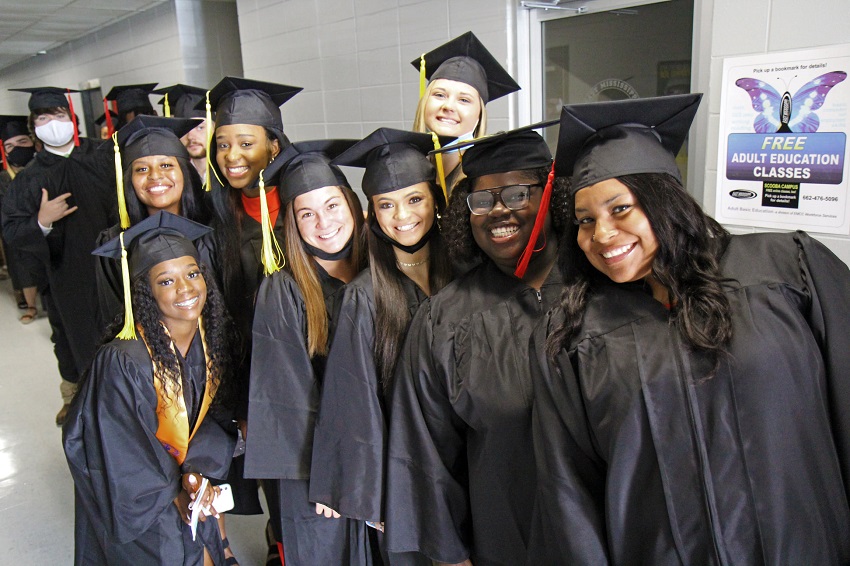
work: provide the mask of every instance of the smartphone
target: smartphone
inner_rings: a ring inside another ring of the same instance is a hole
[[[230,510],[234,508],[234,502],[231,485],[226,483],[218,486],[221,492],[217,494],[213,500],[212,505],[219,514]]]

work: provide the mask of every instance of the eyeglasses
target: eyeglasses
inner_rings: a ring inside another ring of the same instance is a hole
[[[539,184],[515,184],[476,191],[468,194],[466,198],[468,206],[472,214],[477,215],[486,215],[492,210],[498,200],[505,207],[510,210],[516,211],[527,207],[530,201],[531,188],[543,186]]]

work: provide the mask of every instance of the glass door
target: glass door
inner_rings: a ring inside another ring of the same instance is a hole
[[[542,49],[538,84],[542,84],[543,101],[539,101],[542,119],[557,118],[564,104],[646,97],[690,92],[694,0],[673,0],[641,4],[639,0],[628,3],[621,0],[588,0],[584,2],[550,2],[550,9],[531,8],[534,13],[530,23],[539,22],[539,41]],[[551,147],[556,147],[557,130],[549,127],[545,132]],[[685,173],[687,151],[685,147],[679,157],[681,170]],[[532,4],[540,6],[541,2],[523,2],[527,6]],[[536,34],[531,33],[532,42]]]

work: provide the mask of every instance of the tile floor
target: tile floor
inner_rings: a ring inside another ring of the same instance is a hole
[[[73,486],[61,446],[61,430],[54,425],[55,414],[62,405],[58,387],[59,378],[49,336],[50,330],[47,318],[41,315],[32,324],[25,326],[17,322],[20,314],[15,304],[9,280],[0,281],[0,564],[54,565],[73,565]],[[232,547],[242,566],[265,565],[265,546],[263,530],[267,516],[228,516],[227,528]]]

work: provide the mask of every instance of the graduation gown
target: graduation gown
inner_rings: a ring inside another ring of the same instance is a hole
[[[731,310],[734,335],[714,377],[704,379],[711,366],[702,354],[689,351],[665,308],[637,285],[597,284],[578,337],[549,364],[543,352],[546,334],[564,318],[560,307],[553,310],[535,334],[535,447],[539,466],[541,551],[530,564],[652,564],[656,565],[795,564],[850,564],[850,333],[850,271],[821,244],[801,232],[794,234],[763,234],[732,237],[720,265]]]
[[[505,275],[489,259],[450,284],[423,304],[411,325],[395,377],[391,403],[391,419],[387,477],[386,530],[390,552],[418,551],[437,561],[455,563],[470,558],[476,566],[521,564],[525,561],[535,492],[535,469],[531,439],[531,387],[527,344],[534,325],[559,297],[562,280],[555,266],[539,292],[512,276]]]
[[[189,526],[183,523],[173,502],[180,490],[182,473],[197,472],[216,479],[226,476],[234,448],[234,440],[220,425],[212,406],[191,441],[182,466],[168,453],[155,435],[158,427],[157,402],[151,359],[142,340],[116,340],[98,350],[90,372],[73,401],[63,432],[64,449],[75,484],[76,515],[75,536],[75,564],[126,564],[203,565],[203,546],[207,547],[216,564],[225,564],[216,520],[199,521],[197,540],[192,542]],[[183,366],[183,381],[185,395],[188,415],[197,415],[206,379],[204,352],[200,337],[196,335]]]
[[[346,286],[340,308],[334,340],[328,356],[321,394],[321,403],[314,436],[310,488],[310,500],[322,503],[348,517],[376,522],[384,519],[383,509],[388,421],[383,388],[375,360],[375,300],[371,271],[367,268]],[[411,280],[404,276],[402,284],[411,318],[427,295]]]
[[[325,359],[319,356],[311,359],[307,351],[307,325],[304,301],[297,283],[286,271],[279,271],[264,279],[258,291],[254,319],[248,410],[248,433],[245,456],[245,477],[264,479],[273,525],[283,544],[287,564],[291,566],[317,565],[371,565],[371,555],[365,523],[344,517],[332,519],[317,515],[308,494],[315,422],[319,406]],[[329,336],[333,338],[336,318],[344,284],[330,276],[317,264],[329,320]]]
[[[46,265],[51,297],[59,316],[78,374],[82,375],[88,367],[102,336],[97,321],[97,306],[95,272],[95,258],[91,255],[100,232],[115,222],[115,179],[111,151],[99,150],[96,142],[83,138],[67,159],[42,150],[36,157],[36,167],[29,167],[20,173],[21,185],[17,186],[17,177],[10,192],[12,205],[4,208],[4,232],[11,243],[36,256]],[[53,224],[52,230],[45,236],[37,224],[37,217],[42,197],[42,188],[47,189],[49,200],[70,192],[72,196],[66,201],[69,206],[79,206],[78,210]]]

